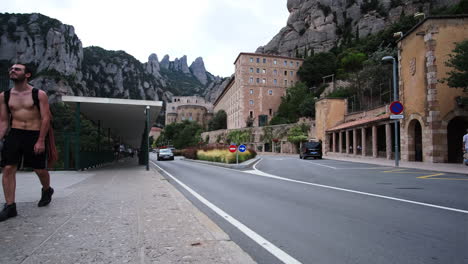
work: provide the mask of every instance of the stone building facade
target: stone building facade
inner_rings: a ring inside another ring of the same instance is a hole
[[[467,39],[468,33],[468,16],[447,16],[443,17],[429,17],[423,20],[398,41],[398,51],[399,99],[404,106],[404,118],[396,125],[400,135],[399,146],[402,161],[445,162],[462,162],[462,137],[468,127],[468,107],[461,102],[468,98],[468,93],[462,88],[452,88],[442,81],[452,69],[445,65],[456,43]],[[389,105],[383,106],[363,112],[355,113],[347,113],[347,101],[343,99],[331,99],[323,98],[316,103],[317,138],[323,140],[325,153],[336,155],[366,156],[375,158],[380,157],[388,159],[394,159],[395,121],[390,119]]]
[[[401,39],[398,44],[399,52],[399,96],[405,107],[404,112],[405,118],[401,123],[400,131],[401,135],[402,159],[412,161],[445,162],[462,162],[462,137],[468,127],[468,107],[458,104],[456,100],[468,96],[463,88],[451,88],[445,83],[440,81],[449,76],[446,74],[453,69],[446,66],[446,62],[455,47],[455,43],[468,39],[468,16],[464,16],[454,16],[427,18]]]
[[[166,125],[174,123],[179,123],[185,120],[195,121],[203,127],[206,128],[209,122],[213,117],[213,105],[209,102],[207,102],[204,98],[196,96],[174,96],[171,102],[167,104],[166,109]]]
[[[216,112],[222,109],[227,112],[227,129],[233,129],[246,127],[248,119],[252,122],[254,127],[266,125],[276,112],[281,102],[281,97],[285,95],[287,88],[295,84],[299,79],[297,72],[304,61],[301,59],[263,54],[249,53],[240,53],[234,62],[235,66],[235,70],[234,77],[214,103],[214,110]]]

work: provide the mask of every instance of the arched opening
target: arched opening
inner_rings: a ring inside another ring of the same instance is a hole
[[[423,156],[422,135],[422,128],[420,123],[416,118],[409,123],[408,132],[408,151],[409,149],[408,157],[410,161],[423,161]]]
[[[463,117],[459,116],[454,118],[448,123],[447,130],[447,135],[448,157],[448,163],[463,163],[462,140],[464,134],[465,134],[468,127],[468,117]]]

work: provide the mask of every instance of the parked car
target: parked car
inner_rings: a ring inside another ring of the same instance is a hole
[[[304,159],[308,157],[312,157],[321,159],[322,157],[322,146],[321,142],[306,142],[302,144],[299,155],[300,159]]]
[[[174,155],[170,149],[160,149],[157,155],[157,160],[174,160]]]

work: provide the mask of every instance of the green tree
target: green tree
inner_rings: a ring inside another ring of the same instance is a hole
[[[286,96],[282,97],[281,103],[275,116],[270,121],[270,125],[282,124],[287,123],[293,123],[297,122],[299,118],[303,116],[307,116],[311,117],[315,116],[315,101],[313,95],[304,83],[300,82],[295,85],[287,89]]]
[[[288,136],[287,137],[288,141],[294,144],[298,147],[301,142],[303,142],[307,141],[308,137],[308,131],[310,128],[311,127],[303,123],[301,124],[299,124],[292,127],[290,129],[288,132]]]
[[[186,120],[181,123],[174,123],[166,126],[158,139],[157,138],[156,145],[161,146],[172,144],[175,148],[180,149],[186,148],[191,146],[195,146],[199,143],[202,142],[201,137],[202,127],[198,123],[191,121]]]
[[[226,129],[227,127],[227,113],[223,110],[219,110],[215,115],[212,120],[208,123],[208,130],[210,131],[222,129]]]
[[[335,54],[328,52],[321,52],[309,57],[307,57],[298,72],[301,81],[305,82],[307,86],[311,87],[315,86],[319,86],[322,82],[322,77],[336,73],[337,64],[337,60]]]
[[[448,60],[445,65],[454,69],[448,72],[448,78],[444,79],[450,87],[457,88],[464,88],[464,92],[468,92],[468,39],[463,41],[456,44],[455,48],[449,56]]]

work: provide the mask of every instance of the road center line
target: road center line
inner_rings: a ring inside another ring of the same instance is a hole
[[[151,163],[171,178],[201,202],[215,212],[224,219],[240,230],[242,232],[273,255],[283,262],[287,264],[299,264],[301,263],[273,244],[249,228],[236,219],[231,216],[218,207],[213,204],[202,196],[189,187],[169,173],[151,161]]]
[[[324,185],[307,182],[296,180],[281,177],[269,174],[261,171],[256,168],[256,166],[260,160],[253,166],[254,170],[242,171],[242,172],[256,175],[275,179],[285,181],[299,183],[319,187],[336,190],[359,194],[369,196],[397,201],[414,204],[430,207],[446,210],[458,212],[468,214],[468,211],[459,209],[441,206],[425,203],[408,200],[381,195],[370,193],[341,188]]]

